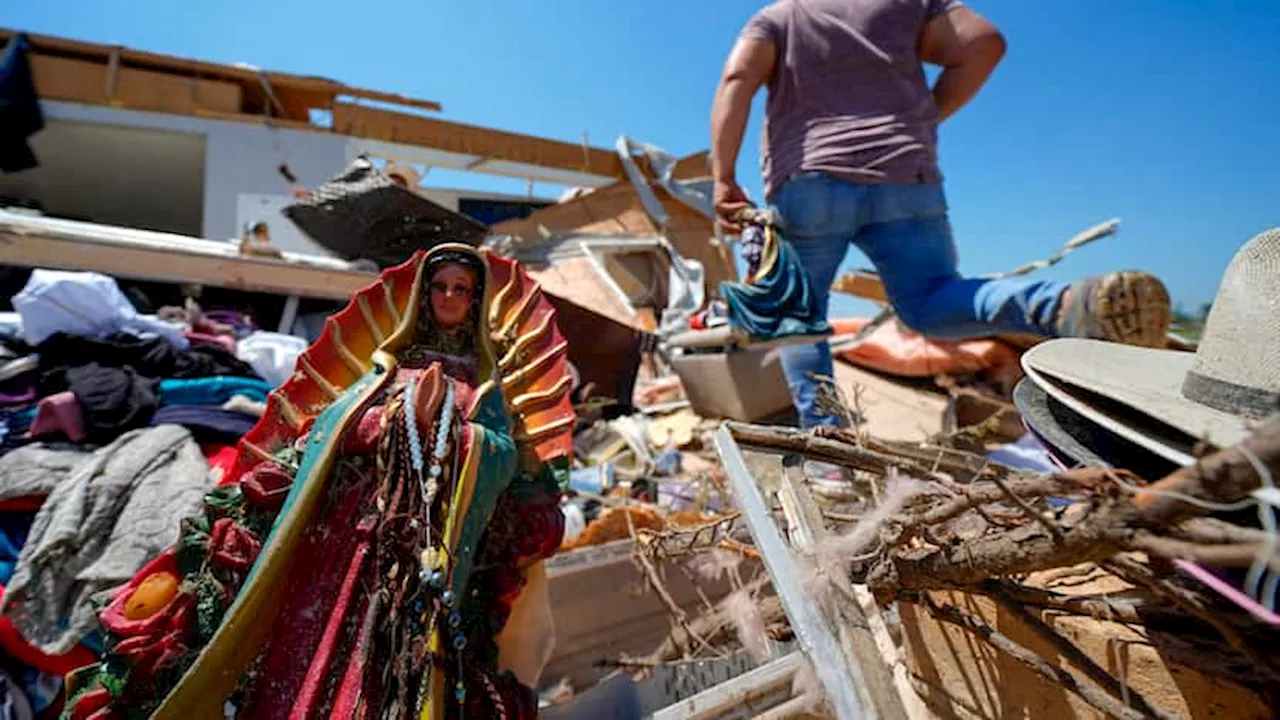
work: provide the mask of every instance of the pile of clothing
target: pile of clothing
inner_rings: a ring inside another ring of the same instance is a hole
[[[204,313],[194,303],[141,315],[111,278],[98,274],[36,270],[12,303],[15,312],[0,313],[0,719],[47,716],[58,711],[65,672],[93,661],[101,644],[93,596],[126,581],[176,540],[181,518],[199,513],[202,498],[234,461],[237,441],[262,416],[268,392],[290,376],[306,340],[259,331],[238,313]]]

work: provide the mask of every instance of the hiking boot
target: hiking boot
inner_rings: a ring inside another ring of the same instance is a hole
[[[1163,347],[1172,318],[1172,309],[1167,289],[1157,277],[1146,272],[1121,271],[1076,282],[1064,293],[1058,319],[1059,336],[1100,339],[1123,344],[1150,347]]]

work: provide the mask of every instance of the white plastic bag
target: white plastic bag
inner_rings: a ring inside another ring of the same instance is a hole
[[[140,315],[121,291],[113,278],[98,273],[57,271],[36,268],[23,290],[12,298],[13,307],[21,317],[23,338],[29,345],[37,345],[52,335],[61,332],[76,336],[99,339],[121,331],[141,336],[160,335],[180,349],[189,348],[189,341],[183,335],[184,326]]]
[[[299,355],[308,348],[308,344],[304,339],[289,335],[266,331],[255,331],[237,344],[237,357],[251,366],[258,375],[275,386],[281,385],[294,373]]]

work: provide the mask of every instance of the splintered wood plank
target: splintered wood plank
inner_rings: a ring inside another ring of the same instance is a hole
[[[178,235],[46,218],[31,218],[0,211],[0,256],[6,263],[28,267],[98,272],[119,277],[176,283],[189,282],[240,290],[319,298],[349,299],[354,293],[377,279],[374,275],[344,269],[345,263],[334,259],[302,256],[286,253],[283,259],[242,256],[231,243],[207,241]]]
[[[804,586],[803,578],[762,494],[760,489],[727,425],[722,424],[715,434],[715,444],[733,488],[736,505],[743,514],[799,643],[812,665],[816,676],[823,686],[830,704],[838,720],[848,720],[877,717],[875,709],[862,700],[861,692],[867,685],[861,668],[846,663],[839,641],[826,622],[813,598]]]
[[[872,701],[883,717],[895,720],[921,719],[931,717],[912,687],[904,663],[897,662],[898,654],[879,609],[865,585],[846,584],[853,598],[838,598],[840,614],[838,632],[847,660],[859,664],[868,682],[867,689]],[[808,490],[804,485],[800,465],[785,465],[779,495],[789,526],[793,545],[803,550],[816,548],[829,537],[821,512]]]
[[[888,302],[886,293],[882,282],[876,273],[865,270],[855,270],[839,276],[830,287],[832,291],[841,293],[883,304]]]

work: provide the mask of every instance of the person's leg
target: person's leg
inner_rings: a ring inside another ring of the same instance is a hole
[[[858,226],[860,186],[840,182],[819,174],[807,174],[788,181],[774,195],[773,206],[782,221],[783,235],[796,251],[819,307],[824,315],[828,310],[830,288]],[[822,384],[815,377],[833,377],[834,369],[829,343],[822,342],[812,345],[787,345],[780,350],[781,364],[803,428],[840,425],[840,417],[821,411],[818,407]]]
[[[870,216],[854,241],[878,269],[886,292],[903,324],[927,336],[946,340],[1003,333],[1030,333],[1049,337],[1064,336],[1096,337],[1133,344],[1156,345],[1161,342],[1169,321],[1169,299],[1159,279],[1145,273],[1122,272],[1069,284],[1051,280],[1020,278],[983,279],[962,277],[957,268],[957,256],[946,209],[945,197],[940,186],[869,186],[866,206]]]

